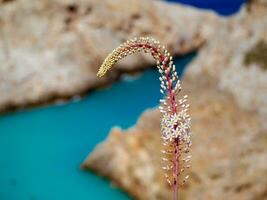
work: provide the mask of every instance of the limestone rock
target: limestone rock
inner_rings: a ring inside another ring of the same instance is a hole
[[[201,200],[226,200],[263,200],[267,199],[267,163],[267,129],[266,124],[267,114],[267,71],[256,62],[247,66],[244,61],[249,52],[254,49],[256,44],[260,41],[266,41],[267,23],[267,8],[251,4],[250,9],[244,8],[238,15],[224,20],[219,29],[211,35],[209,40],[199,53],[197,57],[187,69],[183,83],[184,92],[189,95],[189,101],[191,105],[190,112],[192,119],[193,137],[192,156],[192,168],[189,172],[191,179],[185,188],[179,189],[180,200],[188,199]],[[140,119],[135,127],[125,130],[113,129],[106,141],[99,145],[86,160],[82,166],[87,169],[93,170],[100,174],[109,178],[137,199],[164,200],[171,199],[171,192],[164,179],[160,161],[160,131],[159,122],[160,116],[157,110],[145,112]]]
[[[256,51],[255,47],[257,47],[260,42],[262,49],[267,48],[267,5],[263,6],[261,1],[255,1],[259,2],[260,6],[257,4],[252,4],[248,10],[244,7],[237,16],[225,20],[225,24],[220,29],[210,36],[209,42],[199,51],[199,55],[193,62],[187,72],[192,79],[204,73],[210,77],[217,79],[216,85],[222,90],[231,94],[242,108],[247,110],[256,111],[265,117],[267,117],[267,89],[266,85],[267,79],[267,71],[263,65],[262,67],[262,61],[256,62],[252,62],[247,65],[246,60],[247,55],[252,53],[250,51]],[[266,57],[266,51],[262,51],[261,57]]]
[[[42,1],[30,0],[5,0],[0,2],[0,107],[0,111],[14,107],[18,107],[45,101],[53,98],[74,96],[81,93],[113,80],[122,72],[137,70],[152,65],[152,59],[143,55],[137,55],[126,59],[117,65],[116,70],[112,71],[106,79],[97,79],[95,74],[105,56],[122,42],[135,36],[152,36],[163,42],[173,54],[180,55],[193,51],[201,46],[213,29],[215,23],[218,19],[214,14],[197,10],[189,7],[168,4],[160,1],[144,0],[80,0],[76,1],[66,0],[46,0]]]
[[[159,153],[160,149],[155,147],[160,146],[159,127],[156,126],[159,124],[159,113],[156,111],[146,112],[136,127],[127,131],[127,137],[124,132],[118,128],[113,128],[107,141],[97,146],[96,150],[82,166],[84,168],[89,168],[104,176],[111,178],[115,184],[123,188],[133,196],[139,199],[163,199],[163,197],[170,197],[165,199],[171,199],[167,182],[163,181],[164,177],[158,164],[160,160]],[[157,125],[154,127],[150,126],[150,124]]]

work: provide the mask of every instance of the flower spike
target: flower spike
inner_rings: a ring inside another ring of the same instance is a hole
[[[169,52],[155,39],[146,37],[142,37],[129,40],[122,44],[111,52],[106,58],[100,68],[97,74],[98,78],[104,76],[113,65],[121,59],[136,52],[141,52],[150,53],[156,61],[158,70],[160,74],[160,91],[165,97],[159,101],[162,103],[159,109],[162,114],[161,125],[161,137],[164,148],[162,152],[165,156],[161,159],[164,163],[163,169],[167,180],[173,190],[173,200],[177,200],[178,196],[178,188],[184,184],[190,176],[184,173],[186,169],[190,167],[189,162],[192,155],[188,155],[191,144],[191,119],[188,113],[189,104],[187,102],[187,95],[177,100],[177,96],[181,90],[181,86],[178,77],[175,66]]]

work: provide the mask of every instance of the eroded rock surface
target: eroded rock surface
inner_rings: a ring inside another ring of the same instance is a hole
[[[106,79],[97,79],[95,74],[105,56],[122,42],[134,36],[152,36],[163,42],[173,54],[180,55],[193,51],[201,46],[208,36],[212,33],[214,25],[218,19],[214,14],[183,6],[173,5],[158,1],[144,0],[100,0],[80,0],[76,1],[66,0],[46,0],[42,1],[30,0],[6,0],[0,2],[0,111],[45,101],[53,98],[73,96],[112,80],[121,72],[137,70],[152,65],[152,58],[142,55],[132,56],[118,64]]]
[[[236,16],[226,19],[218,30],[212,35],[207,43],[201,50],[198,56],[187,69],[183,83],[184,92],[189,95],[189,101],[191,105],[190,112],[192,119],[193,137],[192,156],[192,167],[189,172],[191,179],[186,187],[179,191],[180,199],[209,200],[263,200],[267,199],[267,181],[266,177],[267,171],[267,130],[266,126],[267,116],[267,71],[262,67],[260,61],[247,65],[244,61],[247,53],[254,49],[256,44],[260,41],[266,41],[267,23],[267,8],[262,5],[252,3],[249,9],[245,8]],[[163,176],[160,160],[160,129],[159,125],[160,115],[157,110],[144,112],[136,126],[127,130],[113,129],[106,141],[98,145],[94,151],[88,157],[82,166],[87,169],[93,170],[100,174],[109,178],[137,199],[146,200],[164,200],[171,199],[171,193]]]

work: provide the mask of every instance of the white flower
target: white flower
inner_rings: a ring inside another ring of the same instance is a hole
[[[184,134],[188,131],[189,127],[187,123],[185,123],[181,122],[178,126],[179,127],[177,127],[179,131],[183,134]]]
[[[173,116],[172,114],[167,122],[167,126],[171,128],[172,128],[176,127],[174,126],[177,125],[177,121]]]
[[[182,109],[178,114],[179,121],[182,117],[182,119],[186,119],[190,117],[189,116],[187,112],[187,109]]]
[[[171,114],[165,113],[162,118],[161,123],[161,129],[162,139],[166,141],[171,141],[176,138],[178,137],[185,142],[189,144],[191,135],[190,128],[191,119],[187,113],[187,111],[185,108],[178,113]]]
[[[172,139],[172,135],[173,129],[167,126],[163,126],[165,127],[162,127],[161,131],[162,139],[167,140],[171,140]]]
[[[164,114],[161,120],[161,124],[162,123],[166,124],[170,117],[168,114]]]
[[[182,119],[181,118],[180,114],[175,113],[175,114],[172,115],[173,120],[176,120],[174,121],[178,122]]]

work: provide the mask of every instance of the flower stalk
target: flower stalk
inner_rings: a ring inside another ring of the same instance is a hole
[[[156,61],[158,70],[160,74],[159,81],[160,79],[160,92],[165,96],[160,101],[159,109],[162,114],[161,127],[161,137],[164,148],[161,152],[165,155],[162,159],[164,163],[163,170],[165,170],[165,178],[172,188],[173,194],[173,200],[178,200],[178,189],[183,185],[184,185],[189,176],[184,173],[186,169],[190,167],[189,162],[192,156],[188,155],[191,144],[191,133],[190,129],[191,123],[191,119],[188,113],[189,104],[187,102],[187,94],[178,100],[177,97],[182,88],[181,87],[172,57],[165,47],[160,45],[158,41],[152,38],[139,37],[129,40],[122,44],[111,52],[104,61],[97,74],[98,78],[104,76],[109,69],[117,62],[121,59],[136,52],[141,52],[150,53]]]

